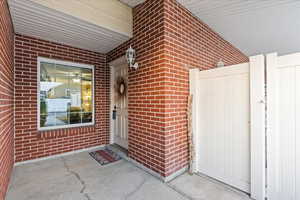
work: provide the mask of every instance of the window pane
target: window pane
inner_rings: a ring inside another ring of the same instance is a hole
[[[92,122],[92,112],[88,113],[83,113],[82,118],[82,122],[84,123],[88,123]]]
[[[47,100],[49,109],[48,112],[67,112],[69,105],[70,107],[71,100],[69,94],[69,77],[66,73],[66,75],[56,74],[55,79],[56,80],[55,82],[56,84],[54,88],[49,92]]]
[[[76,124],[81,123],[81,116],[82,116],[81,112],[70,112],[70,124]]]
[[[69,120],[69,116],[67,112],[57,112],[56,115],[56,125],[59,126],[66,125],[70,124]]]
[[[92,69],[87,69],[83,68],[81,69],[82,75],[82,79],[86,81],[92,81]]]
[[[76,67],[72,67],[71,69],[72,69],[71,73],[69,74],[70,78],[69,92],[70,96],[71,102],[70,101],[71,110],[74,109],[79,111],[77,112],[81,112],[81,103],[82,105],[81,96],[81,69]]]
[[[93,108],[92,101],[92,82],[90,81],[82,81],[82,107],[84,112],[92,112]]]
[[[56,118],[55,113],[49,113],[46,115],[41,115],[40,117],[41,121],[40,124],[41,122],[41,127],[47,127],[56,126]]]
[[[54,126],[56,125],[55,114],[55,110],[52,109],[51,103],[50,101],[50,106],[48,99],[54,91],[54,87],[58,84],[55,83],[55,65],[48,63],[41,63],[41,67],[40,72],[41,70],[40,79],[40,123],[41,127],[45,127]]]
[[[83,112],[91,112],[93,111],[92,98],[93,89],[92,82],[92,70],[90,69],[82,69],[82,104]]]
[[[93,121],[92,116],[93,109],[92,80],[93,75],[92,73],[92,69],[81,68],[77,67],[41,62],[40,65],[40,114],[40,127],[61,126],[73,124],[89,123]]]

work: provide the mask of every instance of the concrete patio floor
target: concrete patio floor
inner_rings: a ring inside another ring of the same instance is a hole
[[[122,160],[106,166],[101,166],[86,152],[73,155],[17,166],[14,170],[6,200],[185,200],[189,199],[202,200],[249,200],[249,197],[245,194],[234,190],[224,185],[201,176],[184,174],[169,183],[164,183],[151,175],[136,167],[128,161]]]

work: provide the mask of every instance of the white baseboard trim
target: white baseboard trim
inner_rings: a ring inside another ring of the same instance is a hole
[[[169,182],[176,178],[177,177],[188,171],[188,166],[184,167],[178,170],[170,175],[166,177],[164,177],[164,182]]]
[[[115,145],[108,145],[107,147],[111,150],[116,153],[125,160],[131,163],[137,167],[148,173],[157,178],[163,182],[168,182],[174,179],[178,176],[184,173],[188,170],[188,166],[182,168],[178,170],[170,175],[166,177],[163,176],[151,169],[146,167],[142,164],[131,158],[127,156],[127,154],[123,152],[119,149],[115,147],[113,146]]]
[[[186,172],[188,170],[188,166],[181,168],[183,169],[178,170],[172,174],[166,177],[163,176],[151,169],[146,167],[140,163],[131,158],[127,157],[124,157],[122,158],[130,162],[137,167],[147,172],[153,176],[166,183],[172,181],[172,180]]]
[[[18,166],[30,163],[33,163],[42,161],[46,160],[53,159],[66,156],[80,153],[85,152],[87,152],[101,149],[105,147],[107,145],[99,145],[101,146],[89,147],[91,148],[82,149],[74,151],[72,151],[64,153],[51,156],[44,157],[36,159],[24,161],[15,163],[14,165],[15,167]]]

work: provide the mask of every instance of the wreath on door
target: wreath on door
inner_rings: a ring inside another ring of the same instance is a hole
[[[117,77],[116,81],[115,90],[119,98],[122,98],[126,96],[127,90],[127,86],[126,79],[124,77],[120,76],[118,77]]]

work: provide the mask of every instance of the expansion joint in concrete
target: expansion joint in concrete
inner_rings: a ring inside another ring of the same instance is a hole
[[[197,200],[191,197],[185,193],[179,190],[174,186],[173,186],[169,183],[165,183],[168,187],[180,195],[189,200]]]
[[[139,191],[146,182],[147,180],[145,177],[143,180],[133,191],[126,195],[124,199],[126,200],[130,198],[129,197],[133,196],[133,195]]]

